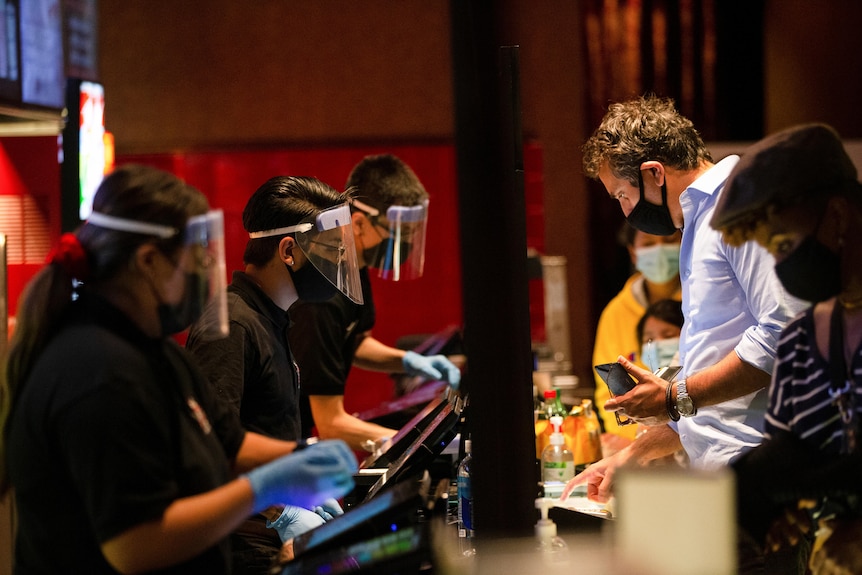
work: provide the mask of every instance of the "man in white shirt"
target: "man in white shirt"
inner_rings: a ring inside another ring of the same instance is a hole
[[[638,383],[632,391],[607,401],[605,410],[621,412],[637,422],[652,426],[628,447],[588,468],[568,484],[564,497],[576,486],[587,484],[589,497],[604,502],[611,496],[614,470],[627,463],[644,464],[684,447],[693,468],[713,469],[724,465],[761,442],[766,399],[777,339],[784,325],[806,306],[787,294],[773,272],[774,259],[763,249],[751,244],[736,248],[727,245],[709,224],[716,200],[738,157],[732,155],[715,164],[693,124],[676,111],[672,100],[652,96],[612,105],[599,127],[584,146],[584,167],[588,176],[599,179],[633,226],[649,234],[668,235],[682,228],[680,267],[685,321],[680,342],[680,359],[684,370],[672,385],[620,356],[619,361]]]

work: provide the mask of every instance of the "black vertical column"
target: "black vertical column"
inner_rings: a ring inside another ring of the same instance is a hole
[[[452,0],[451,6],[459,206],[463,277],[465,343],[468,362],[466,385],[470,400],[466,423],[473,440],[473,485],[475,522],[480,553],[482,543],[494,538],[530,535],[537,515],[534,505],[537,489],[531,390],[532,371],[526,245],[526,229],[517,47],[501,47],[499,40],[499,15],[496,1]]]

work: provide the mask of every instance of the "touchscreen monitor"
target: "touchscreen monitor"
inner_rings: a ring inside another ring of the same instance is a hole
[[[292,556],[297,557],[348,543],[366,540],[378,534],[395,531],[401,524],[406,524],[413,520],[415,510],[421,506],[428,492],[429,481],[404,481],[381,493],[376,497],[357,506],[313,529],[297,536],[285,544],[292,547]]]
[[[440,393],[421,410],[412,417],[382,448],[380,452],[369,455],[360,465],[360,469],[384,468],[389,465],[404,453],[417,438],[421,435],[423,431],[443,409],[447,403],[458,401],[457,393],[447,386],[444,391]]]
[[[371,500],[387,487],[392,485],[407,477],[411,477],[424,471],[432,462],[440,454],[456,435],[456,430],[463,404],[460,399],[456,401],[444,403],[443,407],[424,427],[416,438],[407,447],[402,454],[389,465],[367,492],[365,501]]]

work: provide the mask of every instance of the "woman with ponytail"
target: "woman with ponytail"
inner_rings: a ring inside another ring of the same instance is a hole
[[[152,168],[132,166],[118,168],[104,180],[94,199],[93,214],[74,234],[65,234],[22,296],[0,388],[0,482],[14,492],[18,520],[15,559],[16,573],[229,573],[228,534],[250,515],[276,504],[314,505],[351,489],[355,459],[344,443],[327,441],[290,456],[297,443],[274,440],[244,431],[237,418],[215,400],[194,364],[170,335],[192,324],[205,304],[218,306],[224,291],[223,252],[212,251],[222,240],[221,212],[209,211],[204,195],[172,175]],[[226,325],[214,322],[213,338],[226,331]]]

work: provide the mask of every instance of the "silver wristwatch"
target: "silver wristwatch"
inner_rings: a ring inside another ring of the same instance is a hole
[[[680,415],[684,417],[693,417],[697,412],[697,410],[692,399],[688,394],[686,386],[686,380],[684,379],[676,381],[677,388],[676,408]]]

